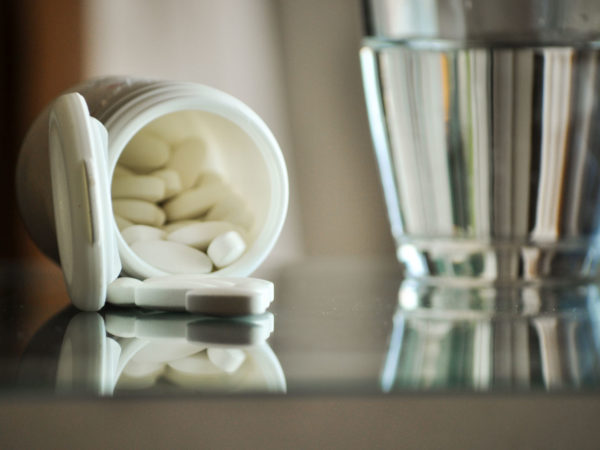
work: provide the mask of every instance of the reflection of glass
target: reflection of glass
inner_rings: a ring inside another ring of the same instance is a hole
[[[104,317],[96,313],[77,313],[70,318],[57,356],[54,386],[59,393],[89,393],[97,395],[116,395],[143,390],[155,393],[181,391],[214,392],[286,392],[285,378],[278,360],[266,341],[273,330],[274,319],[271,313],[226,319],[177,313],[149,312],[119,310],[105,312]],[[22,374],[27,378],[26,362]],[[46,336],[38,336],[41,341]]]
[[[406,389],[466,389],[481,390],[504,389],[555,389],[592,387],[600,384],[600,299],[598,287],[593,285],[582,286],[467,289],[426,285],[406,280],[400,287],[398,308],[394,318],[394,328],[381,380],[383,390],[387,392]]]

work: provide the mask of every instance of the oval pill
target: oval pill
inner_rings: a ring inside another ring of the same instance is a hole
[[[178,172],[174,170],[170,169],[162,169],[150,173],[151,176],[161,178],[165,184],[165,198],[169,198],[181,192],[183,188],[180,176]]]
[[[130,245],[137,241],[148,240],[162,240],[166,235],[165,231],[159,228],[149,226],[145,225],[134,225],[121,231],[121,234],[126,243]]]
[[[246,243],[240,234],[235,231],[229,231],[218,236],[212,241],[208,247],[207,254],[216,267],[222,268],[234,262],[239,259],[246,249]]]
[[[196,138],[192,138],[185,141],[178,145],[174,148],[170,159],[168,162],[167,167],[176,171],[179,173],[183,189],[189,189],[195,184],[199,175],[203,170],[206,163],[207,155],[207,151],[205,143],[201,140]]]
[[[114,214],[114,218],[118,228],[121,230],[134,225],[134,223],[116,214]]]
[[[166,219],[164,211],[154,204],[143,200],[121,199],[116,199],[112,202],[114,212],[120,216],[134,223],[155,226],[159,226],[163,225]]]
[[[138,199],[153,202],[157,202],[163,200],[166,196],[166,183],[160,178],[155,176],[133,175],[116,176],[113,180],[111,188],[111,194],[113,198],[119,198]]]
[[[167,363],[174,360],[178,360],[189,356],[204,350],[206,347],[200,344],[185,342],[180,342],[168,340],[156,340],[150,342],[133,356],[132,361],[146,364]]]
[[[217,220],[228,221],[247,230],[250,230],[253,224],[254,220],[253,216],[243,199],[238,195],[231,191],[228,195],[223,195],[207,213],[205,219],[208,220]]]
[[[107,288],[107,301],[114,305],[131,306],[135,305],[135,289],[144,283],[136,278],[120,277],[109,284]]]
[[[139,132],[128,143],[119,158],[118,163],[121,165],[138,172],[148,172],[163,167],[169,161],[170,151],[168,143],[159,137],[147,132]]]
[[[118,163],[115,167],[113,174],[113,178],[115,177],[131,175],[135,175],[136,174],[132,171],[124,167],[119,164]]]
[[[181,359],[172,361],[168,363],[169,367],[179,372],[191,375],[216,375],[222,373],[222,370],[211,361],[210,360],[205,352],[201,352]]]
[[[218,236],[229,231],[235,231],[236,227],[232,223],[221,221],[207,221],[205,222],[195,222],[177,229],[169,233],[166,237],[167,240],[181,243],[202,250],[206,250],[211,242],[213,240]]]
[[[218,202],[225,194],[222,186],[216,185],[208,185],[190,189],[181,193],[172,199],[166,202],[163,206],[169,221],[173,221],[196,218],[204,214]]]
[[[159,240],[144,240],[135,242],[130,246],[133,251],[144,260],[156,268],[172,273],[189,273],[205,274],[211,272],[212,268],[212,262],[205,253],[188,246],[175,242]]]
[[[238,370],[246,358],[246,355],[244,351],[240,349],[216,348],[207,348],[207,355],[209,360],[216,366],[228,373],[232,373]]]

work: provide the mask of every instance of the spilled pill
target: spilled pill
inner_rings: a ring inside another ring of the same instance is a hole
[[[158,226],[163,225],[166,219],[165,212],[153,203],[141,200],[121,199],[115,199],[113,202],[113,209],[116,214],[128,220],[137,224],[142,224],[154,226]]]
[[[246,249],[246,243],[239,233],[235,231],[228,231],[218,236],[212,241],[208,247],[207,254],[216,267],[222,268],[234,262],[239,259]]]
[[[141,285],[142,285],[142,281],[134,278],[124,277],[120,277],[110,283],[107,288],[107,301],[114,305],[129,306],[133,306],[135,303],[135,289]]]
[[[212,269],[212,262],[205,253],[191,247],[175,242],[156,240],[145,240],[135,242],[131,245],[131,249],[140,257],[153,266],[164,271],[172,273],[192,273],[203,274],[210,273]]]

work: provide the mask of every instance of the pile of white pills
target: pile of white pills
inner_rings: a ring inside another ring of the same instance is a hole
[[[246,237],[252,226],[254,219],[245,202],[231,187],[219,173],[216,155],[212,154],[201,139],[192,138],[176,143],[171,143],[149,130],[142,130],[128,143],[120,157],[114,172],[111,190],[113,209],[115,220],[125,241],[136,254],[153,266],[166,272],[205,274],[226,267],[239,259],[246,250]]]

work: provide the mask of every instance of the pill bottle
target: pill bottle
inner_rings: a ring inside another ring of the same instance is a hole
[[[252,222],[246,233],[246,251],[237,261],[205,276],[244,277],[250,275],[266,258],[278,238],[287,212],[288,196],[288,177],[283,156],[276,140],[264,122],[246,105],[229,95],[214,88],[192,83],[116,77],[105,77],[85,82],[71,89],[51,103],[36,119],[25,137],[19,156],[16,175],[17,200],[24,223],[34,241],[43,252],[61,265],[70,297],[76,306],[84,310],[97,310],[104,305],[107,285],[122,273],[140,279],[170,274],[144,260],[134,252],[122,237],[112,212],[111,185],[117,163],[125,147],[141,130],[148,130],[170,143],[178,143],[190,138],[201,139],[212,153],[217,155],[221,174],[243,199],[252,214]]]

